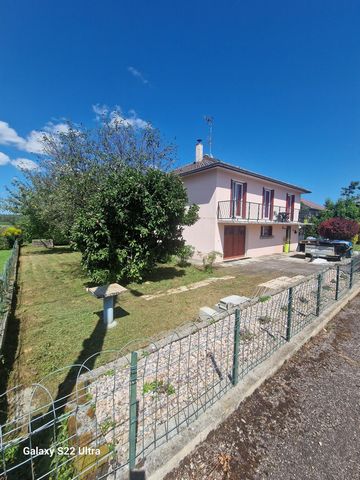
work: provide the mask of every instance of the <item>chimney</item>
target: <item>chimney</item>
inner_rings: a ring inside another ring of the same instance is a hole
[[[203,146],[202,141],[201,139],[197,139],[196,150],[196,157],[195,162],[201,162],[203,159]]]

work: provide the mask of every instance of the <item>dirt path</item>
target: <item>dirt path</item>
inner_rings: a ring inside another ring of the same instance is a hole
[[[167,475],[166,480],[206,479],[215,480],[222,479],[245,480],[255,479],[288,480],[360,480],[360,344],[360,294],[315,338],[302,348],[279,372],[248,399],[190,455],[184,459],[179,468]]]

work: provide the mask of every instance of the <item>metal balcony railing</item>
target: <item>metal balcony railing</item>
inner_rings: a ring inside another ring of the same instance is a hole
[[[220,220],[236,220],[240,222],[252,221],[261,222],[276,222],[278,223],[299,222],[299,213],[300,209],[288,209],[284,206],[280,206],[275,204],[273,206],[260,203],[239,201],[235,200],[229,200],[227,201],[219,201],[218,204],[217,218]]]

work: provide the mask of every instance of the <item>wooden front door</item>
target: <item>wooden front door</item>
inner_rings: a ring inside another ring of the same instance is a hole
[[[245,255],[245,226],[224,226],[224,258],[240,257]]]

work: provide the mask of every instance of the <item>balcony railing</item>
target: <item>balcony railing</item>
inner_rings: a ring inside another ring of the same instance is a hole
[[[250,202],[245,202],[234,200],[230,200],[228,201],[222,201],[218,202],[218,207],[217,218],[220,220],[230,220],[242,222],[252,221],[257,222],[275,222],[280,223],[299,222],[299,213],[300,209],[288,209],[284,206],[280,206],[275,204],[273,206],[260,203]]]

